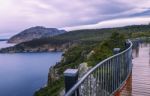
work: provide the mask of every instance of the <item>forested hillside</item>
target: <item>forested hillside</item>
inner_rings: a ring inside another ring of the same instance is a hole
[[[38,39],[36,39],[31,41],[25,42],[18,44],[17,45],[13,47],[7,48],[0,50],[0,52],[38,52],[49,51],[50,49],[54,51],[56,50],[60,50],[63,51],[63,49],[66,49],[70,44],[79,43],[92,43],[99,42],[99,41],[107,39],[113,32],[117,32],[125,35],[125,38],[135,38],[140,36],[144,37],[145,36],[150,36],[150,25],[134,25],[136,26],[131,26],[115,28],[96,29],[80,30],[72,31],[62,34],[53,37],[49,37]],[[64,47],[63,48],[59,48],[62,47]]]
[[[35,96],[45,96],[49,95],[54,96],[61,96],[60,94],[62,91],[64,87],[64,83],[63,72],[68,68],[78,68],[78,67],[81,63],[85,62],[89,65],[87,66],[94,66],[99,62],[112,55],[113,53],[113,48],[118,47],[124,50],[125,46],[125,39],[130,38],[132,38],[150,36],[150,26],[148,25],[142,25],[138,26],[133,26],[118,28],[107,29],[103,29],[97,30],[99,29],[89,30],[83,30],[73,31],[69,33],[60,35],[55,37],[55,38],[59,38],[61,40],[66,40],[70,41],[77,40],[81,42],[71,47],[63,54],[63,58],[61,62],[53,67],[54,68],[50,68],[49,75],[51,77],[50,73],[51,75],[59,78],[49,78],[47,87],[41,89],[35,93]],[[55,70],[55,71],[54,75],[51,70]],[[85,42],[87,41],[92,41],[90,42]]]

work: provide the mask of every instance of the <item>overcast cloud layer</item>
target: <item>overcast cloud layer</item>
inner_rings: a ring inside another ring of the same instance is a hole
[[[139,24],[144,24],[150,22],[150,0],[0,0],[0,36],[2,36],[2,34],[6,36],[11,33],[12,34],[18,33],[19,32],[29,27],[36,26],[54,27],[59,28],[64,28],[64,27],[69,30],[75,29],[92,28],[114,27],[122,25]],[[79,27],[74,27],[74,26],[78,26]],[[85,26],[82,25],[87,25]]]

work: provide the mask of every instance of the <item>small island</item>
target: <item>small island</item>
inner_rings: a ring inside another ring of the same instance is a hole
[[[0,41],[7,41],[9,39],[0,39]]]

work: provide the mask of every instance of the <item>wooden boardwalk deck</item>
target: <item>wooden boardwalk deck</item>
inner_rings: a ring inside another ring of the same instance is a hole
[[[132,74],[128,81],[127,85],[125,86],[123,90],[120,94],[120,96],[150,96],[150,44],[144,44],[140,45],[139,49],[133,50],[134,59],[133,60],[133,67]]]

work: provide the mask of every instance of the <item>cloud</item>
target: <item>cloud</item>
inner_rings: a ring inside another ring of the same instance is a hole
[[[0,36],[2,32],[3,33],[12,33],[14,34],[19,32],[29,27],[34,26],[41,25],[39,26],[54,27],[59,28],[76,26],[93,24],[97,24],[98,22],[102,22],[114,19],[116,19],[131,18],[144,16],[149,17],[150,15],[149,7],[150,5],[150,0],[91,0],[93,1],[87,0],[70,0],[72,1],[64,0],[0,0]]]
[[[97,24],[84,25],[80,26],[70,27],[62,28],[69,31],[75,30],[90,29],[94,29],[107,28],[120,27],[132,25],[135,25],[148,24],[150,23],[150,17],[132,17],[134,18],[130,18],[116,19],[110,20],[97,23]]]

